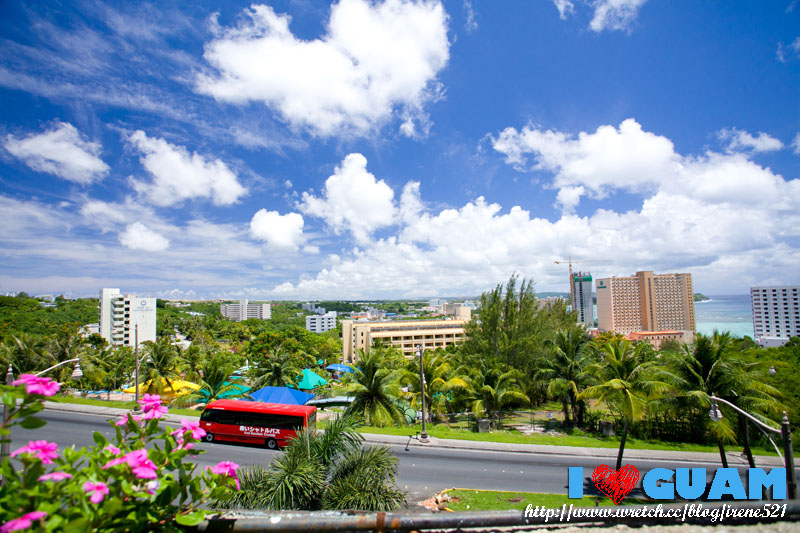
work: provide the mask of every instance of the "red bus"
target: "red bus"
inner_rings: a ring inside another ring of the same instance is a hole
[[[208,403],[200,418],[202,428],[207,432],[205,440],[209,442],[222,441],[262,444],[271,449],[286,445],[290,439],[303,429],[315,429],[316,407],[312,406],[279,404],[237,400],[219,400]]]

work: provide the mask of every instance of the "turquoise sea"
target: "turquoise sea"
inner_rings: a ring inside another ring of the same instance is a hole
[[[734,337],[754,336],[751,307],[750,294],[743,295],[708,295],[710,300],[695,303],[696,331],[710,336],[715,329],[722,332],[729,331]],[[594,314],[596,319],[597,315],[595,305]]]
[[[743,295],[707,295],[711,300],[700,302],[695,302],[695,315],[697,332],[705,334],[712,334],[715,329],[722,331],[728,331],[736,337],[748,336],[752,337],[754,333],[753,328],[751,304],[749,294]]]

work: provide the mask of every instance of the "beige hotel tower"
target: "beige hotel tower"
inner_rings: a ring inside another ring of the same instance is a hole
[[[633,332],[650,331],[681,331],[685,342],[693,341],[695,330],[694,298],[691,273],[655,274],[651,271],[640,271],[633,276],[596,279],[596,289],[598,324],[599,331],[611,331],[625,335]]]

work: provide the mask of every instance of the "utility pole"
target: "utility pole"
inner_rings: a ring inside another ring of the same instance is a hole
[[[425,382],[423,362],[423,345],[419,344],[417,347],[420,365],[421,400],[422,414],[422,427],[419,439],[420,443],[428,443],[429,441],[428,435],[426,431],[426,412],[425,389]]]
[[[138,345],[138,322],[135,326],[135,404],[134,409],[138,408],[139,394],[139,368]]]
[[[0,446],[0,462],[1,462],[10,455],[11,438],[10,434],[5,437],[5,439]],[[5,380],[6,385],[10,386],[14,380],[12,365],[9,364]],[[4,406],[3,423],[4,427],[7,423],[10,416],[10,409],[8,405]]]

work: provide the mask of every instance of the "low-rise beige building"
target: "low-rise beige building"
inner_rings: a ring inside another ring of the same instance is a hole
[[[407,358],[415,357],[417,345],[422,345],[424,350],[442,348],[462,342],[464,338],[466,320],[430,320],[363,322],[348,320],[342,320],[343,363],[354,363],[358,358],[358,349],[366,352],[376,341],[399,348]]]
[[[645,341],[651,344],[655,350],[659,350],[664,342],[668,340],[672,340],[680,342],[684,342],[684,335],[682,331],[672,330],[665,330],[661,331],[646,331],[632,332],[624,337],[631,342],[641,341]]]

